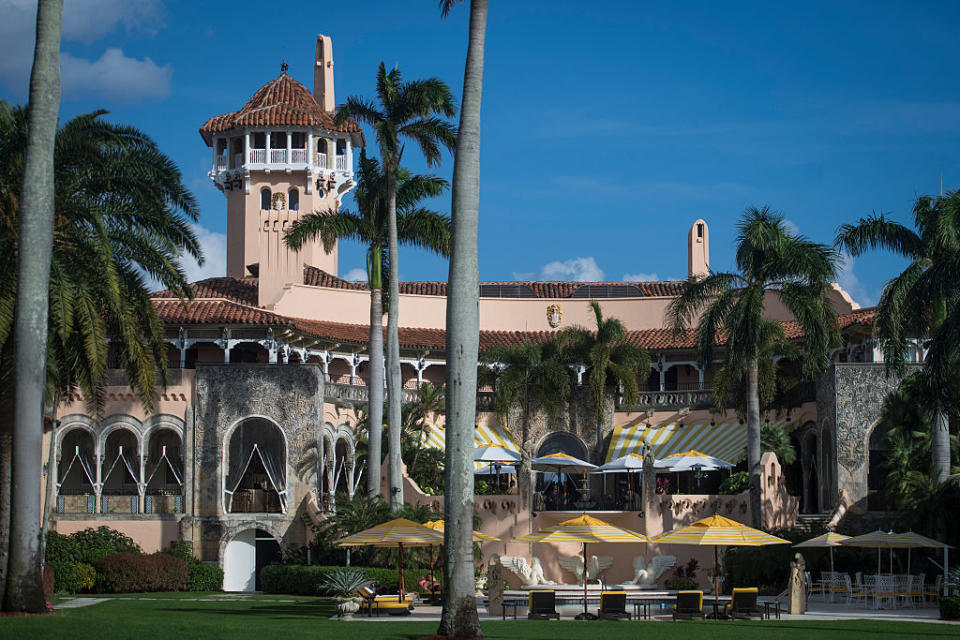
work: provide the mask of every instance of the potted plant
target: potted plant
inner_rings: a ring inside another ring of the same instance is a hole
[[[368,586],[372,583],[364,572],[358,569],[344,569],[331,572],[325,575],[317,588],[321,593],[333,596],[337,604],[338,618],[342,620],[350,620],[359,609],[361,599],[358,592],[362,588]]]

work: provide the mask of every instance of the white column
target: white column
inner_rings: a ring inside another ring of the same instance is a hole
[[[244,163],[245,166],[249,164],[250,137],[249,131],[244,133],[244,147],[243,151]]]
[[[265,163],[269,164],[271,160],[271,134],[268,130],[265,135],[265,143],[266,147],[265,154]]]
[[[292,162],[292,132],[288,131],[286,135],[287,142],[287,146],[286,163],[289,164]]]
[[[352,173],[353,167],[353,162],[352,149],[351,138],[347,137],[346,142],[345,159],[346,163],[345,170]]]
[[[140,449],[139,454],[140,467],[139,474],[140,476],[137,483],[138,491],[138,513],[145,513],[145,491],[146,487],[145,480],[145,468],[144,445],[141,441],[139,448]]]
[[[704,369],[698,365],[694,365],[698,372],[699,388],[700,390],[704,390]]]
[[[220,138],[214,137],[212,147],[213,145],[213,156],[212,169],[215,173],[217,170],[218,144],[219,139]],[[228,152],[228,163],[229,161],[229,150]]]
[[[349,365],[351,370],[350,384],[356,384],[357,370],[358,362],[357,358],[357,354],[353,354],[349,361]]]
[[[94,487],[95,498],[94,513],[102,513],[101,504],[102,482],[102,455],[98,450],[95,455],[96,459],[96,483]]]
[[[660,377],[660,386],[659,390],[662,392],[665,391],[665,375],[666,369],[665,364],[662,360],[658,366]]]

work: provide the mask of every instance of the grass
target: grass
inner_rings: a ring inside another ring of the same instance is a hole
[[[338,640],[410,640],[435,633],[437,625],[432,622],[409,622],[392,619],[378,622],[343,622],[327,619],[336,612],[329,599],[294,596],[263,595],[233,600],[224,594],[133,594],[111,597],[108,602],[75,609],[60,609],[52,615],[0,619],[0,638],[7,640],[54,638],[58,640],[177,640],[227,638],[231,639],[281,640],[288,637],[331,638]],[[960,629],[950,625],[865,620],[861,621],[681,622],[492,621],[483,623],[484,632],[490,640],[586,640],[590,638],[613,640],[654,637],[658,640],[682,639],[758,640],[815,638],[819,640],[849,640],[868,637],[877,640],[911,638],[959,638]]]

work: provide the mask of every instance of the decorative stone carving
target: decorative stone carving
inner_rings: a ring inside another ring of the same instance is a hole
[[[645,559],[642,555],[635,557],[633,565],[635,571],[633,580],[623,583],[625,584],[638,585],[642,587],[651,587],[656,586],[656,583],[660,576],[676,564],[676,556],[656,556],[652,558],[649,566],[646,565]]]
[[[795,558],[790,564],[790,574],[788,587],[789,591],[789,613],[795,615],[800,615],[805,613],[806,609],[806,592],[805,561],[800,553],[796,553]]]
[[[519,557],[503,556],[501,560],[503,567],[509,570],[521,579],[522,586],[526,588],[538,585],[553,585],[557,583],[545,579],[541,562],[539,558],[534,557],[531,564],[527,562],[525,558]]]
[[[613,564],[613,556],[593,556],[588,557],[587,580],[595,580]],[[558,561],[562,568],[572,573],[576,576],[577,584],[583,584],[584,569],[582,556],[577,556],[561,556]]]

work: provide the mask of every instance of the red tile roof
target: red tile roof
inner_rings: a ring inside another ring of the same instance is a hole
[[[320,128],[330,131],[349,133],[358,133],[363,146],[363,134],[359,125],[352,120],[347,120],[339,125],[335,122],[333,113],[325,111],[316,101],[313,95],[304,85],[285,73],[281,75],[261,87],[240,110],[212,117],[199,129],[207,144],[211,144],[213,134],[241,127],[289,126]]]

